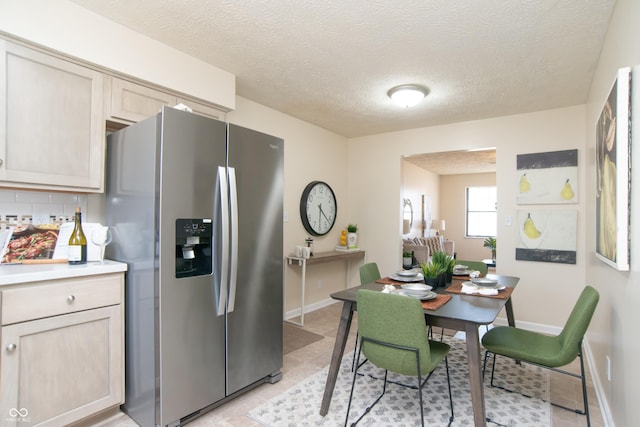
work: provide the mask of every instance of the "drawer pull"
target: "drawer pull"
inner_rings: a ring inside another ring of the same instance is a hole
[[[11,343],[6,346],[6,350],[9,352],[11,352],[15,351],[17,347],[16,344]]]
[[[70,304],[74,302],[75,300],[75,296],[73,295],[69,295],[67,298],[67,302]]]

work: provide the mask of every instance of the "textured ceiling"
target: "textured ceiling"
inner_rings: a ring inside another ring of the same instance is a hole
[[[417,166],[439,175],[473,174],[478,173],[488,173],[496,171],[496,151],[494,148],[478,151],[473,150],[465,151],[457,151],[433,153],[414,155],[405,157],[404,160]]]
[[[354,137],[420,127],[502,116],[585,103],[615,0],[396,0],[392,1],[344,0],[305,1],[292,0],[71,0],[76,3],[110,19],[236,75],[238,95],[348,137]],[[394,85],[416,83],[429,86],[431,93],[421,104],[411,109],[402,109],[393,105],[385,93]]]

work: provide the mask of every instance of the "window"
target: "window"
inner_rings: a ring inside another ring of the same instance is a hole
[[[490,187],[468,187],[466,190],[466,237],[495,237],[497,232],[497,193],[495,185]]]

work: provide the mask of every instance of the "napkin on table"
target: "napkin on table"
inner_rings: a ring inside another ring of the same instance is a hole
[[[487,289],[483,288],[479,288],[471,282],[462,282],[461,292],[465,294],[477,294],[489,296],[498,295],[498,290],[494,288],[493,289],[489,288]]]

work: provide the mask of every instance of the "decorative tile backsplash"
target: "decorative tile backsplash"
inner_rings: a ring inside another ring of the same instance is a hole
[[[4,230],[14,225],[31,224],[56,223],[60,224],[74,220],[75,207],[80,206],[82,212],[87,213],[87,195],[78,195],[62,193],[53,193],[29,191],[20,191],[0,189],[0,230]]]

